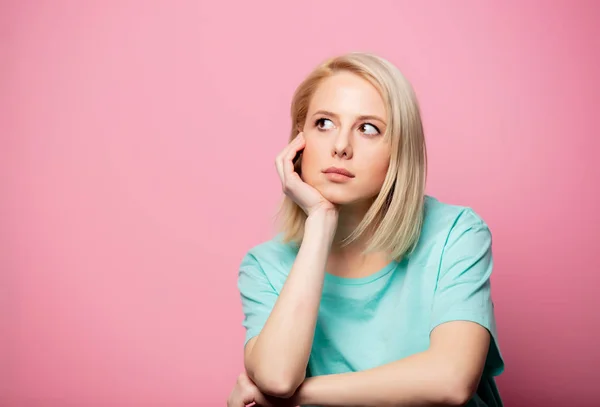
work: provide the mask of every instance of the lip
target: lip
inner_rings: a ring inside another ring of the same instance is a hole
[[[354,178],[356,176],[350,172],[349,171],[342,168],[332,167],[330,167],[326,169],[321,172],[328,174],[327,173],[339,174],[350,178]]]

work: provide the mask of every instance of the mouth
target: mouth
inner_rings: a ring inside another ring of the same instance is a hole
[[[349,171],[342,168],[332,167],[331,167],[321,171],[325,174],[335,174],[346,177],[350,178],[354,178],[356,176],[350,172]]]

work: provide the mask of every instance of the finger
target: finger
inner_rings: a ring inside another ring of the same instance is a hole
[[[298,177],[298,174],[295,172],[293,160],[301,149],[306,145],[303,137],[301,132],[299,135],[290,146],[290,148],[287,153],[283,158],[284,179],[287,181],[292,177]]]
[[[231,395],[227,402],[227,407],[244,407],[247,405],[241,400],[237,394],[235,395]]]
[[[239,384],[233,391],[230,396],[227,402],[227,407],[244,407],[254,402],[255,400],[255,395],[253,391],[245,388],[239,387]]]
[[[251,388],[246,388],[245,392],[241,398],[242,406],[245,406],[254,403],[258,403],[257,397],[260,393],[257,388],[253,385],[252,384]]]
[[[234,397],[229,399],[227,403],[227,407],[245,407],[250,404],[254,402],[254,400],[252,399],[245,398],[242,396],[237,396],[237,395]]]
[[[280,157],[279,155],[278,155],[275,160],[275,164],[278,175],[282,183],[283,183],[284,178],[283,169],[283,162]]]
[[[275,163],[280,180],[284,183],[285,182],[284,165],[284,160],[286,156],[291,149],[295,148],[295,144],[299,138],[301,133],[295,137],[277,156],[275,160]]]

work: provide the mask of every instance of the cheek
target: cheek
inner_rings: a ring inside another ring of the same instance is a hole
[[[368,176],[369,177],[365,177],[363,185],[365,193],[369,195],[375,195],[379,193],[387,175],[389,165],[389,161],[387,162],[380,159],[380,161],[373,161],[373,164],[366,169]]]
[[[387,151],[380,151],[376,153],[369,156],[369,158],[364,162],[367,163],[364,167],[364,171],[369,174],[369,178],[375,183],[382,184],[387,174],[388,169],[390,161],[390,156]]]
[[[315,160],[315,155],[305,149],[302,154],[302,157],[300,165],[301,169],[301,175],[302,179],[306,182],[311,183],[314,178],[314,170],[317,166]]]
[[[318,147],[308,143],[307,144],[303,151],[302,156],[302,172],[304,176],[310,177],[314,177],[314,173],[320,171],[320,167],[322,159],[319,154],[319,149]]]
[[[385,179],[387,174],[388,166],[386,165],[380,165],[378,166],[374,166],[370,168],[370,180],[369,184],[375,189],[380,189]]]
[[[376,176],[382,180],[382,183],[385,178],[387,174],[389,166],[389,159],[385,164],[381,165],[376,168],[375,167],[375,172]]]

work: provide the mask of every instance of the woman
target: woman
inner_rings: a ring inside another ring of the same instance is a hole
[[[372,54],[351,53],[329,60],[315,69],[298,88],[293,97],[291,142],[278,156],[275,163],[286,195],[281,210],[282,234],[249,250],[241,264],[238,283],[245,317],[246,338],[244,352],[245,369],[230,396],[228,406],[239,407],[251,402],[267,406],[319,405],[330,406],[408,406],[445,405],[502,406],[493,377],[503,372],[504,364],[498,348],[490,285],[492,268],[491,235],[486,223],[470,208],[447,204],[425,195],[426,151],[418,103],[410,85],[393,64]]]

